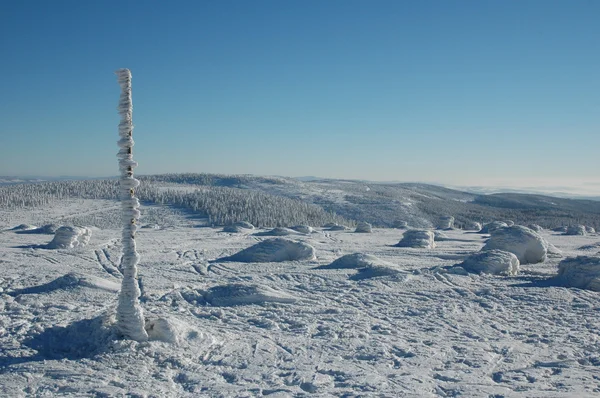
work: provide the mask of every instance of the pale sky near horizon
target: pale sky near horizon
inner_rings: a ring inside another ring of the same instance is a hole
[[[600,194],[600,1],[565,0],[375,1],[338,0],[240,1],[14,1],[0,0],[0,175],[89,176],[117,175],[117,102],[120,90],[113,71],[124,66],[131,69],[133,77],[135,159],[140,163],[137,173],[204,172],[432,182],[455,185],[552,186],[582,186]]]

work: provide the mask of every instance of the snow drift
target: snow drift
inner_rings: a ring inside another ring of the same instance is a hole
[[[91,229],[84,227],[62,226],[56,230],[54,238],[47,246],[50,249],[71,249],[86,246],[90,240],[91,234]]]
[[[482,251],[497,249],[510,252],[516,255],[521,264],[537,263],[546,261],[548,249],[548,243],[537,233],[523,226],[512,226],[499,229],[493,232],[490,238],[482,249]]]
[[[394,246],[399,247],[427,248],[430,249],[435,248],[435,236],[433,232],[428,230],[409,230],[404,233],[402,240]]]
[[[293,230],[303,234],[310,234],[315,230],[311,227],[306,225],[297,225],[290,228]]]
[[[301,260],[312,260],[316,259],[316,253],[314,247],[306,243],[299,241],[294,241],[281,238],[276,238],[260,242],[231,256],[220,259],[220,261],[251,262],[277,262]]]
[[[383,276],[401,276],[404,278],[408,278],[408,273],[400,269],[394,264],[383,260],[373,255],[362,253],[353,253],[341,257],[329,264],[318,267],[318,269],[357,269],[358,273],[350,277],[350,279],[359,280]]]
[[[475,253],[466,258],[463,262],[456,266],[461,267],[469,272],[478,273],[483,273],[499,275],[514,275],[518,274],[520,262],[516,255],[510,252],[499,250],[488,250]]]
[[[580,256],[573,258],[568,258],[560,262],[558,266],[558,274],[556,278],[559,283],[564,286],[591,290],[596,291],[600,291],[600,257]]]
[[[300,235],[301,233],[295,230],[283,227],[277,227],[267,231],[261,232],[254,234],[257,236],[283,236],[296,235]]]

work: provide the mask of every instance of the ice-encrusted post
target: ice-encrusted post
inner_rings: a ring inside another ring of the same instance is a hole
[[[131,73],[129,69],[120,69],[116,71],[121,91],[118,109],[121,119],[119,126],[118,157],[120,173],[120,184],[119,191],[122,208],[122,217],[123,227],[122,236],[123,254],[121,262],[121,267],[123,278],[117,306],[117,327],[124,336],[136,341],[144,341],[148,339],[143,312],[139,300],[141,294],[137,278],[137,267],[140,257],[136,250],[135,236],[137,228],[137,221],[140,217],[139,202],[135,195],[135,190],[139,185],[139,181],[133,177],[133,170],[137,165],[132,156],[132,148],[134,144],[132,137],[133,126],[132,119]]]

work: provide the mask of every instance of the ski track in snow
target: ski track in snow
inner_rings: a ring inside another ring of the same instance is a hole
[[[96,326],[101,315],[115,312],[117,293],[84,285],[58,285],[50,283],[71,271],[119,283],[120,230],[94,230],[88,247],[70,251],[35,248],[51,241],[51,236],[2,232],[0,254],[0,390],[1,396],[96,396],[217,397],[286,396],[494,397],[590,397],[600,395],[600,299],[598,293],[555,286],[548,282],[561,258],[551,258],[543,264],[524,265],[519,276],[458,275],[440,272],[437,268],[460,263],[465,256],[483,247],[482,235],[451,231],[444,232],[456,241],[443,241],[433,250],[392,247],[401,239],[402,231],[381,228],[368,235],[344,231],[328,231],[289,238],[312,244],[317,251],[317,261],[270,263],[214,262],[268,238],[254,236],[255,231],[238,234],[221,233],[220,229],[179,227],[166,230],[140,229],[137,241],[141,257],[140,270],[145,292],[143,306],[147,317],[165,316],[180,326],[178,344],[155,341],[140,343],[115,339],[108,331]],[[296,304],[267,303],[221,307],[208,305],[203,296],[210,287],[243,283],[265,286],[298,298]],[[410,273],[408,280],[387,276],[355,281],[349,278],[358,271],[351,269],[315,269],[354,251],[372,254]],[[596,243],[598,236],[563,236],[545,232],[544,236],[567,256],[583,254],[579,247]],[[10,217],[24,223],[39,215],[23,212]],[[23,289],[45,285],[33,294]]]

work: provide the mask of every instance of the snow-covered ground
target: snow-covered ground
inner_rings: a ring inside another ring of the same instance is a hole
[[[600,397],[600,296],[597,292],[561,287],[552,280],[560,258],[552,254],[544,263],[523,265],[517,276],[461,275],[445,271],[445,267],[461,263],[465,257],[482,248],[487,235],[461,231],[443,231],[450,239],[437,242],[434,249],[393,247],[402,237],[402,230],[374,228],[371,234],[316,229],[315,234],[284,237],[305,242],[316,248],[316,260],[269,263],[246,263],[218,261],[271,237],[254,235],[261,229],[240,233],[223,233],[221,228],[194,228],[195,223],[179,213],[147,208],[141,211],[161,216],[155,220],[166,229],[142,228],[137,238],[143,289],[143,305],[153,341],[138,343],[117,339],[111,326],[120,282],[120,230],[93,228],[89,245],[71,250],[50,250],[42,248],[53,236],[7,230],[19,224],[58,223],[77,212],[77,219],[106,216],[116,204],[108,201],[74,200],[42,210],[0,214],[0,274],[0,396],[80,396],[217,397],[288,396],[477,397]],[[578,255],[597,255],[599,235],[566,236],[546,231],[541,234],[567,257]],[[357,252],[373,255],[399,272],[370,273],[355,269],[323,267],[340,257]]]

